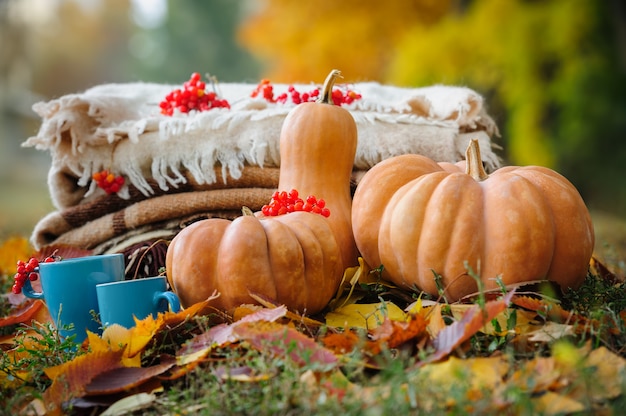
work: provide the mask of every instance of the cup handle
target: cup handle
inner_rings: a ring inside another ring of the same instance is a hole
[[[168,303],[170,307],[173,312],[178,312],[181,310],[180,303],[178,296],[174,293],[170,291],[166,291],[164,292],[160,292],[156,293],[153,300],[156,306],[160,300],[165,299]]]
[[[26,297],[36,299],[44,299],[44,295],[43,292],[35,292],[32,287],[31,282],[28,278],[24,281],[24,285],[22,288],[22,292]]]

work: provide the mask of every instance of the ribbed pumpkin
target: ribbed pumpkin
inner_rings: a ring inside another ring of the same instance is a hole
[[[313,195],[324,200],[331,213],[329,217],[309,212],[295,212],[279,216],[265,217],[260,213],[242,216],[232,221],[221,219],[210,219],[197,222],[184,229],[173,239],[168,248],[166,266],[168,280],[184,306],[206,299],[215,289],[221,294],[214,305],[226,311],[245,303],[255,303],[250,293],[258,294],[281,303],[294,310],[311,314],[321,311],[336,292],[345,268],[357,264],[358,255],[351,228],[351,199],[350,180],[357,143],[357,131],[355,122],[349,111],[332,104],[331,92],[339,71],[333,70],[326,79],[319,101],[299,104],[286,116],[281,130],[279,191],[295,189],[303,196]]]
[[[396,284],[435,295],[439,293],[433,273],[440,274],[447,299],[456,300],[477,290],[477,283],[467,272],[467,265],[479,275],[486,289],[498,287],[495,278],[499,275],[505,284],[544,279],[555,281],[565,288],[579,286],[585,278],[594,243],[594,230],[587,207],[575,187],[564,177],[551,169],[535,166],[520,167],[512,166],[500,168],[488,176],[482,165],[478,140],[472,140],[466,154],[466,160],[457,164],[437,163],[420,155],[402,155],[379,163],[366,173],[357,187],[353,201],[352,221],[356,244],[366,262],[373,267],[383,265],[385,276]]]

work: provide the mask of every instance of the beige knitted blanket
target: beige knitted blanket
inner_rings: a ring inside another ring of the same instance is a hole
[[[230,102],[231,108],[171,116],[160,115],[159,103],[166,94],[179,86],[144,83],[99,85],[86,91],[35,104],[33,108],[43,121],[37,135],[28,139],[23,145],[49,152],[52,160],[48,181],[51,198],[57,210],[41,220],[31,236],[36,248],[59,242],[92,248],[146,226],[150,233],[167,223],[204,212],[220,215],[227,211],[234,215],[242,205],[257,205],[268,197],[275,188],[280,161],[279,138],[282,122],[294,104],[272,103],[250,96],[256,85],[235,83],[219,84],[218,93]],[[500,162],[491,139],[498,134],[496,125],[484,109],[482,97],[470,88],[449,86],[433,86],[422,88],[402,88],[372,83],[359,83],[348,86],[363,97],[347,107],[357,124],[359,142],[354,163],[355,175],[392,156],[409,153],[423,154],[437,161],[455,162],[462,159],[469,139],[479,138],[483,159],[488,171],[500,167]],[[126,183],[117,195],[108,196],[91,181],[92,173],[107,169],[125,177]],[[218,202],[232,189],[255,189],[226,204]],[[278,84],[273,86],[276,94],[287,91],[288,85]],[[310,90],[313,85],[294,85],[299,90]]]

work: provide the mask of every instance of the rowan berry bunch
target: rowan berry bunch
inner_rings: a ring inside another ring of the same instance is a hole
[[[115,175],[107,170],[103,170],[93,174],[92,179],[96,182],[97,186],[104,190],[107,194],[111,194],[119,192],[125,181],[124,177]]]
[[[260,97],[271,103],[280,103],[284,104],[290,102],[294,104],[299,104],[305,102],[312,102],[318,100],[320,93],[320,88],[315,88],[307,92],[298,91],[293,85],[288,86],[288,91],[277,95],[274,94],[274,87],[268,79],[263,79],[251,94],[251,98]],[[348,105],[362,98],[361,94],[349,89],[334,88],[332,92],[332,99],[334,104],[339,106],[344,105]]]
[[[17,262],[16,274],[14,276],[14,283],[12,287],[12,293],[17,294],[21,293],[23,287],[27,279],[31,281],[37,280],[39,276],[38,272],[39,270],[39,261],[32,256],[27,263],[21,260]],[[61,261],[60,256],[52,255],[45,258],[44,262],[48,263],[50,262]]]
[[[297,190],[293,189],[289,192],[283,191],[275,191],[272,196],[270,203],[263,206],[261,210],[262,213],[267,216],[276,216],[299,211],[309,212],[319,214],[325,217],[330,217],[330,211],[325,205],[325,199],[318,199],[314,196],[310,195],[304,200],[300,198]]]
[[[215,91],[206,91],[206,82],[202,81],[199,73],[195,72],[191,74],[189,80],[184,83],[182,88],[177,88],[166,95],[165,99],[160,102],[161,113],[168,116],[172,116],[177,109],[181,113],[188,113],[192,111],[207,111],[216,108],[230,108],[229,102],[225,99],[219,98]]]

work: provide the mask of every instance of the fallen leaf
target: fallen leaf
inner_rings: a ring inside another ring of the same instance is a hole
[[[246,322],[236,326],[234,329],[234,333],[237,339],[241,341],[245,340],[258,350],[270,351],[273,356],[278,357],[288,356],[297,364],[302,366],[314,364],[326,368],[335,366],[338,361],[333,352],[316,343],[313,339],[292,328],[273,322]]]
[[[116,416],[124,414],[129,414],[136,413],[148,407],[153,404],[157,397],[154,393],[138,393],[119,400],[113,404],[99,416]]]
[[[553,392],[549,391],[544,393],[530,398],[534,406],[534,410],[539,414],[546,415],[561,415],[578,413],[586,410],[585,406],[581,403],[567,396]]]
[[[23,237],[12,237],[5,240],[0,246],[0,275],[14,275],[16,272],[16,265],[19,260],[27,261],[32,256],[34,252],[27,239]]]
[[[428,319],[427,329],[431,337],[432,338],[436,338],[441,331],[447,326],[443,318],[442,311],[443,304],[438,303],[434,304],[436,305],[425,308],[425,312]]]
[[[45,374],[52,380],[51,386],[45,391],[43,396],[46,407],[49,411],[58,411],[62,403],[72,398],[81,397],[86,394],[86,386],[97,376],[108,371],[122,366],[121,361],[122,351],[103,351],[93,352],[80,355],[74,359],[61,365],[44,369]]]
[[[112,394],[127,391],[142,384],[158,375],[163,373],[175,365],[175,361],[172,359],[158,364],[147,367],[119,367],[99,374],[92,379],[84,388],[85,394],[90,396]]]
[[[275,372],[264,372],[260,373],[256,370],[247,365],[234,367],[219,366],[212,371],[220,380],[230,380],[242,382],[258,382],[267,380],[275,376]]]
[[[435,352],[424,361],[421,362],[420,365],[431,362],[440,360],[448,355],[457,347],[477,333],[482,328],[500,313],[504,311],[508,306],[515,292],[508,292],[505,296],[500,299],[488,302],[482,307],[479,305],[473,305],[463,316],[461,320],[457,321],[443,329],[434,340]]]
[[[385,319],[382,324],[368,331],[367,336],[359,335],[355,330],[347,330],[342,332],[327,334],[322,340],[325,347],[339,354],[345,354],[354,351],[357,347],[362,349],[367,355],[372,356],[379,354],[382,350],[392,348],[397,348],[410,341],[417,341],[422,337],[427,335],[427,319],[421,314],[419,315],[411,315],[406,322],[395,321],[390,319]]]
[[[528,341],[540,343],[549,343],[561,338],[575,334],[575,329],[573,325],[568,325],[549,321],[540,326],[537,326],[535,330],[528,333]]]
[[[468,389],[476,392],[485,391],[492,391],[501,384],[510,367],[505,358],[501,356],[489,357],[481,357],[465,359],[460,359],[451,355],[447,360],[441,362],[428,364],[419,370],[431,382],[438,385],[447,390],[452,388],[459,383],[467,383]]]
[[[24,323],[28,324],[32,321],[42,307],[46,308],[43,300],[28,299],[21,303],[16,308],[12,309],[9,315],[4,317],[0,317],[0,327]]]
[[[288,310],[284,305],[269,309],[263,307],[255,311],[244,316],[239,320],[231,324],[219,324],[212,327],[207,331],[199,335],[197,335],[186,343],[184,347],[179,350],[177,354],[177,364],[180,366],[188,365],[205,358],[214,348],[238,341],[237,336],[233,333],[236,327],[247,323],[260,322],[262,321],[273,322],[286,316]]]
[[[398,321],[405,321],[407,318],[407,314],[395,304],[391,302],[380,302],[382,303],[364,304],[348,304],[333,311],[326,314],[325,319],[328,326],[334,328],[361,328],[372,329],[384,322],[386,318]]]

